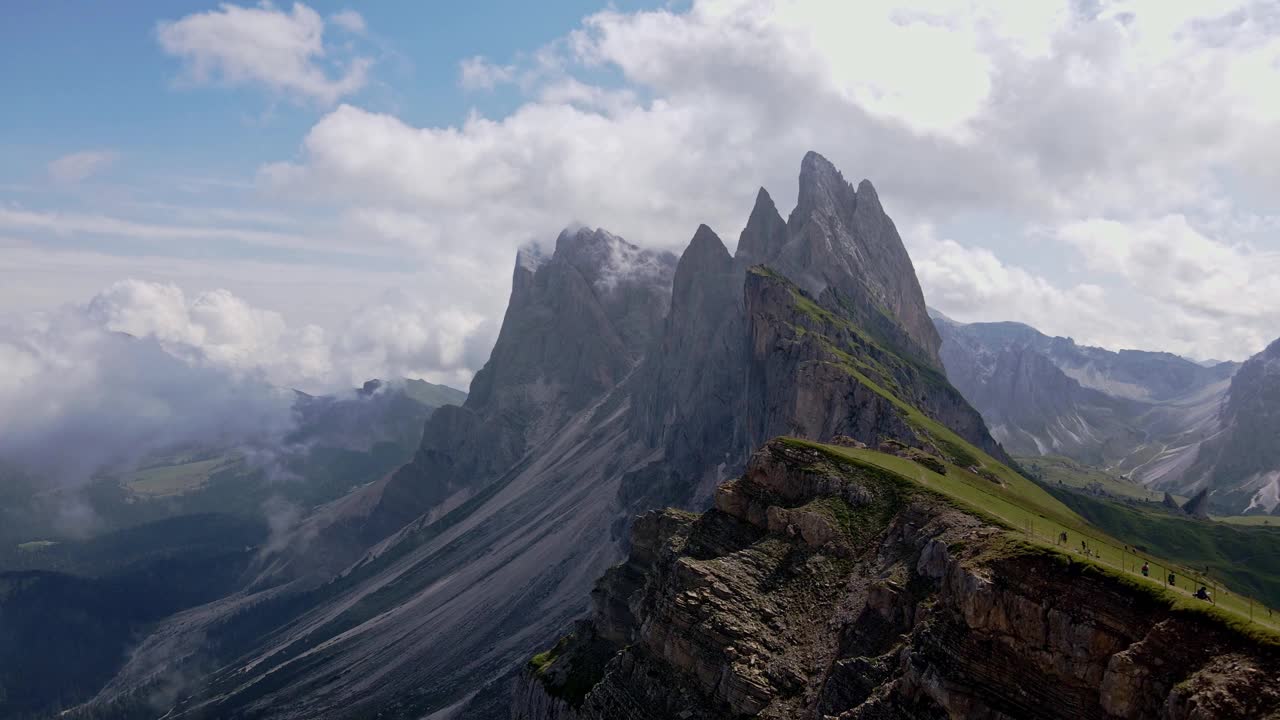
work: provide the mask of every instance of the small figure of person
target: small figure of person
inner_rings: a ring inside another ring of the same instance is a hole
[[[1194,596],[1198,599],[1209,601],[1211,598],[1208,592],[1206,587],[1202,585],[1196,592]]]
[[[1176,587],[1176,579],[1174,573],[1169,573],[1167,579],[1168,585]]]
[[[1145,560],[1141,568],[1141,574],[1145,577],[1149,577],[1150,569],[1149,565]]]

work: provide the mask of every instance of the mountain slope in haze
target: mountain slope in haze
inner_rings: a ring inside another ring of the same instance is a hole
[[[699,228],[682,258],[641,250],[601,230],[563,232],[551,254],[525,249],[517,259],[510,305],[490,361],[476,377],[466,403],[433,414],[414,460],[391,476],[317,510],[278,558],[300,558],[332,536],[359,540],[367,549],[327,582],[305,585],[291,573],[265,574],[261,585],[157,628],[86,712],[136,701],[153,693],[154,680],[202,668],[170,709],[169,718],[244,716],[270,718],[421,717],[501,717],[506,713],[508,677],[532,649],[548,642],[583,611],[592,580],[622,557],[633,513],[668,503],[705,507],[716,484],[740,472],[755,446],[780,433],[871,444],[894,438],[902,451],[946,457],[961,466],[974,464],[967,445],[1005,458],[976,412],[942,375],[936,337],[906,251],[868,181],[853,189],[825,159],[810,153],[801,164],[799,203],[786,222],[762,190],[734,256],[708,227]],[[210,649],[195,638],[236,637]]]
[[[21,485],[0,482],[7,494],[0,514],[0,672],[0,717],[43,717],[93,697],[123,666],[141,638],[182,612],[238,594],[254,583],[289,522],[308,508],[382,477],[412,457],[432,408],[405,392],[414,381],[369,382],[360,389],[330,396],[295,395],[295,428],[279,448],[258,448],[265,457],[246,459],[223,447],[182,447],[159,452],[141,469],[102,475],[84,491],[103,529],[87,538],[60,534],[48,519],[61,499],[30,477]],[[441,398],[458,398],[457,391],[422,383],[417,388]],[[123,708],[110,708],[102,717],[127,717]],[[142,717],[155,717],[145,701],[136,706]]]
[[[1212,441],[1225,429],[1223,409],[1238,364],[1225,362],[1210,368],[1171,354],[1128,350],[1118,352],[1079,346],[1067,338],[1052,338],[1020,323],[957,323],[935,313],[935,322],[943,338],[941,353],[950,380],[983,415],[996,438],[1015,455],[1062,455],[1107,469],[1143,485],[1190,496],[1207,482],[1208,474],[1192,470],[1203,443]],[[1247,501],[1223,497],[1218,507],[1226,511],[1243,510]]]
[[[31,552],[18,552],[15,546],[31,540],[61,541],[85,535],[71,533],[58,518],[70,509],[92,517],[91,532],[103,533],[186,514],[219,513],[261,517],[264,503],[289,504],[306,509],[344,495],[353,488],[382,477],[410,459],[421,442],[424,423],[438,406],[426,401],[466,399],[459,391],[417,380],[371,381],[361,388],[329,395],[293,394],[292,429],[282,437],[247,448],[208,443],[158,449],[129,467],[102,469],[82,487],[49,487],[37,471],[0,470],[0,569],[44,567],[32,564]]]

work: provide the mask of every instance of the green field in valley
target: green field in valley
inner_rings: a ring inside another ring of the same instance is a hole
[[[1142,501],[1158,503],[1163,501],[1164,492],[1149,489],[1141,485],[1127,481],[1103,470],[1089,466],[1061,456],[1035,456],[1033,457],[1018,457],[1014,459],[1033,476],[1047,484],[1059,484],[1082,490],[1097,490],[1122,498],[1129,498]],[[1185,497],[1174,495],[1175,500],[1181,503],[1186,501]]]
[[[149,497],[161,497],[187,493],[201,488],[215,472],[237,461],[237,455],[226,455],[208,459],[156,466],[136,471],[122,480],[122,484],[133,493]]]

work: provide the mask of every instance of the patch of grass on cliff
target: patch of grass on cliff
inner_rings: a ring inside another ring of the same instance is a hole
[[[835,497],[825,497],[814,500],[809,504],[813,509],[829,517],[840,531],[857,547],[861,547],[877,536],[891,521],[903,504],[901,496],[896,487],[888,490],[869,503],[853,506],[841,498]]]
[[[579,708],[592,688],[603,678],[605,666],[617,649],[597,637],[579,638],[575,632],[561,638],[551,649],[535,655],[528,661],[527,668],[543,685],[548,694],[563,700],[575,708]]]

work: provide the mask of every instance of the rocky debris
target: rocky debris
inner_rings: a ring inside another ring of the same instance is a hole
[[[1196,518],[1205,519],[1209,519],[1210,488],[1204,488],[1191,497],[1181,509],[1186,514]]]
[[[1280,714],[1280,653],[1195,615],[1171,612],[1159,599],[1053,553],[1021,545],[1003,531],[867,469],[791,442],[774,441],[754,455],[745,477],[722,486],[715,509],[699,517],[650,514],[636,524],[638,554],[598,583],[592,626],[611,628],[612,656],[571,714],[535,715],[548,702],[529,689],[529,676],[517,684],[513,717],[564,720],[757,717],[862,720],[933,718],[1069,719],[1088,718],[1262,718]],[[833,500],[858,515],[857,532],[838,542],[816,508]],[[543,694],[554,696],[563,688],[543,675]]]
[[[833,445],[862,449],[867,449],[867,444],[861,441],[846,435],[836,435],[830,439],[829,443]]]

